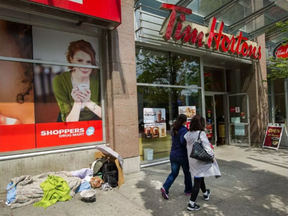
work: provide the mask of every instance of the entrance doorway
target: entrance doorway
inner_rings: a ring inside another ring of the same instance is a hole
[[[226,126],[227,126],[225,122],[226,113],[226,94],[207,94],[205,95],[206,127],[207,131],[206,131],[208,139],[212,144],[217,146],[227,144],[226,135]]]
[[[227,97],[229,113],[229,132],[230,130],[229,139],[229,143],[233,145],[249,146],[251,145],[250,136],[250,124],[249,105],[249,101],[248,94],[244,93],[239,93],[241,94],[232,94]]]

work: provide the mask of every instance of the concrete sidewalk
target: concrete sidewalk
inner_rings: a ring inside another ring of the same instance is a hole
[[[125,182],[120,189],[114,189],[111,191],[102,191],[97,189],[97,199],[95,203],[85,203],[81,201],[78,193],[72,200],[65,202],[59,202],[44,210],[40,207],[34,207],[32,205],[12,210],[5,205],[5,194],[0,194],[0,215],[26,216],[43,216],[47,215],[62,216],[79,216],[77,215],[90,216],[98,215],[105,216],[112,216],[117,215],[122,216],[140,216],[149,215],[160,216],[193,215],[244,216],[266,215],[281,216],[288,215],[288,151],[283,149],[275,150],[229,146],[222,146],[215,149],[218,162],[222,173],[222,177],[218,179],[212,177],[205,179],[207,187],[211,189],[212,194],[209,201],[204,201],[200,191],[197,201],[202,209],[196,212],[190,212],[186,209],[189,197],[185,196],[183,192],[184,188],[182,171],[170,189],[170,200],[165,200],[161,197],[160,188],[170,172],[170,164],[160,165],[141,169],[141,172],[128,175],[125,176]]]

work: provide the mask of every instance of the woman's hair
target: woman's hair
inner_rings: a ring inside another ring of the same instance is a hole
[[[76,41],[70,42],[70,44],[68,48],[68,50],[66,54],[66,58],[69,63],[71,63],[71,58],[75,57],[74,56],[77,51],[82,51],[90,55],[91,59],[91,61],[92,65],[96,66],[97,65],[96,58],[96,53],[91,44],[88,42],[84,40],[80,40]],[[67,67],[72,70],[74,67],[72,66]]]
[[[19,50],[19,58],[32,59],[33,57],[32,32],[32,28],[31,25],[22,24],[13,22],[6,21],[2,21],[2,22],[6,22],[6,30],[8,33],[13,39]],[[22,73],[22,78],[21,83],[25,84],[24,85],[22,92],[17,95],[16,97],[16,101],[21,104],[25,102],[25,96],[30,94],[30,93],[33,89],[33,64],[29,63],[21,63],[24,69]]]
[[[173,129],[172,129],[174,137],[176,134],[177,136],[178,131],[183,124],[183,123],[187,121],[187,116],[183,114],[180,114],[177,118],[175,122],[173,124]]]
[[[205,120],[202,116],[198,115],[196,115],[191,119],[189,131],[197,131],[199,130],[204,131],[205,129]]]

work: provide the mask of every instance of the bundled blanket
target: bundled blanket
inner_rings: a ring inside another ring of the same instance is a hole
[[[70,191],[69,185],[67,183],[63,178],[55,176],[49,175],[48,174],[48,178],[45,181],[41,183],[40,187],[43,189],[44,193],[42,200],[34,204],[34,206],[39,206],[44,207],[44,209],[54,204],[59,201],[67,201],[73,198],[69,195]]]
[[[70,172],[65,171],[61,171],[59,172],[49,172],[42,174],[34,176],[28,176],[30,175],[17,177],[12,179],[13,185],[10,187],[13,188],[15,184],[16,186],[17,184],[16,191],[16,198],[11,204],[11,209],[15,208],[25,206],[32,203],[39,202],[42,198],[44,194],[44,192],[40,186],[43,181],[47,180],[48,175],[53,176],[55,176],[63,178],[67,183],[69,185],[70,191],[69,195],[73,197],[75,194],[76,189],[80,186],[81,182],[81,179],[77,177],[72,176]]]

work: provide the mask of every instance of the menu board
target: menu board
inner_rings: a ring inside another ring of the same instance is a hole
[[[191,119],[195,114],[196,116],[196,106],[179,106],[178,108],[179,114],[185,114],[187,117],[187,119]]]
[[[146,139],[157,138],[166,137],[166,113],[164,108],[145,108],[143,109],[144,117],[144,131],[145,137]]]
[[[278,149],[280,145],[283,132],[285,129],[285,128],[283,124],[277,124],[275,125],[269,124],[267,128],[265,138],[263,143],[263,147],[265,148]]]

